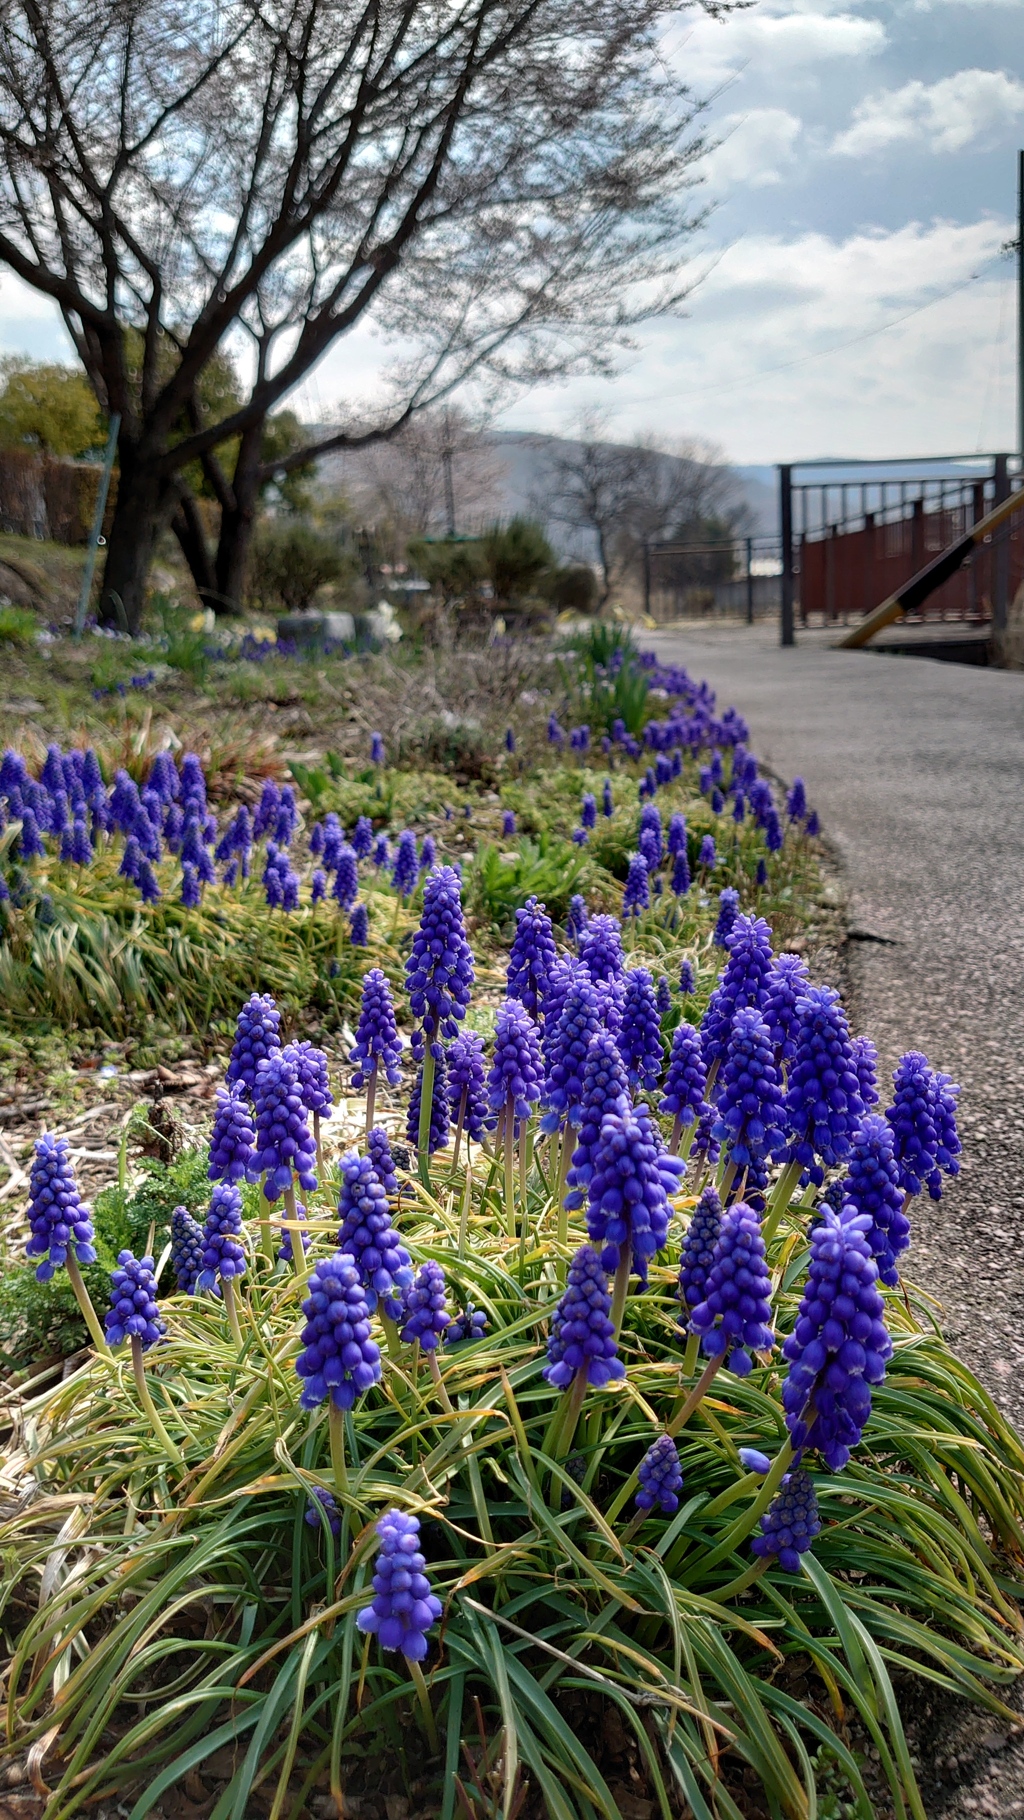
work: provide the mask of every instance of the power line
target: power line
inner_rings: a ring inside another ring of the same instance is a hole
[[[928,309],[947,300],[980,279],[989,268],[1004,256],[1002,249],[965,279],[938,295],[873,328],[790,360],[754,372],[719,385],[688,388],[687,397],[716,396],[739,389],[749,388],[762,378],[793,369],[880,335]],[[643,403],[665,398],[665,388],[657,391],[631,398],[629,404]]]

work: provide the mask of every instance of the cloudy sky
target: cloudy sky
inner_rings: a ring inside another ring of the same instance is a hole
[[[733,460],[752,464],[825,456],[938,454],[1012,447],[1015,436],[1015,285],[1013,264],[999,249],[1015,231],[1017,146],[1024,145],[1024,4],[1019,0],[761,0],[723,22],[684,11],[670,36],[669,51],[696,96],[709,99],[705,123],[718,145],[706,162],[706,196],[716,206],[693,255],[694,274],[703,273],[684,318],[653,326],[614,382],[580,382],[523,397],[502,418],[504,428],[566,430],[584,405],[606,406],[615,435],[651,430],[672,438],[710,438]],[[49,305],[0,275],[0,348],[66,355],[67,344]],[[374,360],[368,337],[333,352],[295,403],[312,417],[328,417],[335,399],[350,394],[353,366]]]
[[[697,95],[714,96],[706,119],[720,144],[707,162],[707,194],[717,203],[695,263],[713,268],[691,299],[688,318],[649,331],[639,357],[610,385],[581,384],[521,400],[506,416],[507,427],[561,429],[583,402],[607,405],[621,433],[643,429],[715,439],[735,461],[764,462],[822,455],[880,456],[1014,447],[1015,281],[1013,261],[998,254],[1016,228],[1016,148],[1024,143],[1024,5],[1015,0],[764,0],[724,22],[686,14],[673,39],[673,54]]]

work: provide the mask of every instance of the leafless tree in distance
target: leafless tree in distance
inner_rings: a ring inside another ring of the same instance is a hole
[[[200,460],[240,539],[264,474],[264,421],[339,338],[371,319],[401,351],[373,416],[350,409],[332,447],[386,434],[469,378],[486,391],[609,366],[637,323],[673,309],[686,288],[681,264],[696,221],[693,168],[704,147],[691,98],[660,52],[661,27],[678,7],[666,0],[469,0],[445,9],[421,0],[0,0],[0,262],[57,304],[103,410],[121,414],[117,500],[101,592],[101,618],[137,625],[156,538],[188,504],[184,468]],[[220,349],[248,361],[245,398],[220,421],[204,420],[198,406],[200,376]],[[216,455],[229,441],[238,451],[230,481]],[[273,473],[310,457],[297,449],[272,464]],[[709,13],[728,12],[731,0],[695,0]]]

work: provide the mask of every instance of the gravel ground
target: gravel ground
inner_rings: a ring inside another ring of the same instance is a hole
[[[940,1301],[945,1334],[1019,1428],[1024,1424],[1024,951],[1024,675],[909,658],[834,650],[812,640],[782,652],[773,627],[653,633],[644,642],[705,678],[750,720],[752,750],[782,777],[802,774],[844,875],[849,901],[848,975],[853,1019],[879,1045],[881,1067],[889,1071],[903,1050],[918,1048],[961,1083],[962,1172],[938,1203],[918,1202],[912,1252],[913,1278]],[[960,1715],[933,1751],[945,1775],[927,1790],[930,1816],[1024,1815],[1024,1737],[1007,1737],[990,1719]]]

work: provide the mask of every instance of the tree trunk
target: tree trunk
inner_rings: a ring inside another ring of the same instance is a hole
[[[214,569],[197,503],[191,491],[183,489],[178,510],[174,515],[171,526],[187,563],[200,598],[205,606],[215,605],[216,581]]]
[[[261,448],[263,427],[262,420],[243,433],[232,483],[233,505],[223,507],[215,570],[216,596],[211,602],[216,612],[228,615],[242,613],[248,570],[260,493]]]
[[[170,521],[178,497],[176,488],[160,474],[156,458],[140,458],[136,450],[122,445],[119,450],[120,466],[117,497],[104,568],[98,616],[100,624],[137,634],[144,608],[147,582],[159,537]]]

